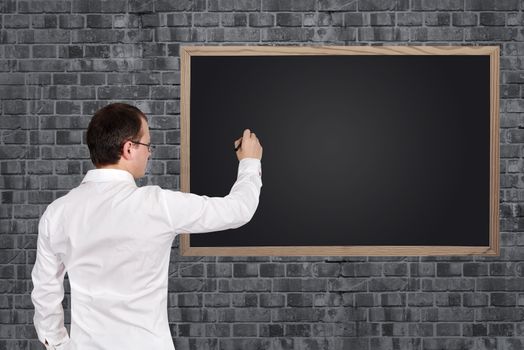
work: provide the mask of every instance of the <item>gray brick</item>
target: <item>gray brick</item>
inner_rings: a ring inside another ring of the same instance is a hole
[[[243,27],[247,26],[248,21],[247,17],[248,18],[246,13],[222,13],[220,16],[220,24],[225,27]]]
[[[179,26],[183,26],[187,27],[192,25],[192,18],[191,14],[185,13],[175,13],[171,14],[167,14],[167,26],[172,26],[176,27]]]
[[[512,293],[491,293],[490,296],[491,303],[489,304],[492,306],[516,306],[516,294]]]
[[[125,73],[108,73],[107,76],[107,84],[110,85],[116,85],[120,86],[125,85],[129,85],[133,84],[132,75]],[[107,70],[111,70],[109,66]],[[107,69],[102,69],[105,70]]]
[[[422,290],[425,291],[473,291],[475,288],[475,280],[470,278],[441,278],[439,279],[433,279],[435,280],[427,279],[423,279]]]
[[[400,26],[421,26],[423,17],[421,13],[410,12],[407,12],[403,13],[397,13],[397,25]]]
[[[129,86],[115,87],[110,86],[106,87],[97,87],[97,95],[99,99],[145,99],[149,97],[149,88],[146,86]]]
[[[32,57],[35,58],[53,58],[57,57],[57,50],[56,46],[52,45],[36,45],[32,47]]]
[[[511,322],[516,322],[524,320],[524,310],[521,308],[498,308],[490,307],[488,308],[481,308],[476,311],[477,315],[476,320],[479,321],[488,321]]]
[[[184,337],[200,337],[204,335],[205,334],[205,330],[204,325],[200,324],[182,324],[178,325],[178,335]]]
[[[382,265],[377,263],[342,263],[342,276],[360,277],[361,276],[380,276],[382,273]]]
[[[328,284],[328,291],[339,292],[355,292],[357,291],[362,292],[367,291],[367,280],[363,278],[354,278],[350,279],[340,279],[330,280]]]
[[[228,324],[206,324],[205,327],[205,336],[208,337],[218,338],[229,337],[230,335],[230,325]]]
[[[154,2],[147,2],[140,0],[129,0],[129,11],[130,13],[134,13],[134,12],[142,14],[155,11],[154,10]]]
[[[515,335],[515,325],[511,323],[503,323],[501,324],[489,324],[488,329],[488,336],[493,337],[511,337]]]
[[[85,25],[89,28],[112,28],[113,24],[113,19],[111,15],[90,14],[86,16],[87,25]]]
[[[78,45],[68,45],[66,46],[59,46],[59,58],[79,58],[83,57],[83,47]]]
[[[312,307],[313,305],[313,295],[311,294],[295,293],[289,293],[287,296],[287,306],[290,307]]]
[[[395,14],[393,13],[372,13],[368,16],[370,17],[370,22],[371,26],[394,26],[395,24]]]
[[[246,0],[242,1],[236,0],[208,0],[208,7],[209,11],[231,11],[229,12],[236,11],[260,11],[260,1],[254,0]]]
[[[195,42],[202,41],[206,40],[206,34],[203,29],[183,28],[157,28],[155,36],[157,41],[163,42],[165,41],[169,42],[174,41],[180,41],[185,42],[190,41]]]
[[[255,324],[233,324],[233,336],[236,337],[256,337],[257,335],[257,325]]]
[[[438,293],[435,298],[435,302],[436,306],[451,307],[456,306],[460,306],[462,305],[461,294],[459,293]]]
[[[275,19],[274,15],[270,13],[250,13],[249,16],[249,25],[253,27],[269,27],[274,25]]]
[[[17,32],[18,41],[21,43],[70,43],[70,32],[66,30],[58,29],[40,29],[38,30],[21,30]]]
[[[389,291],[404,290],[407,286],[408,281],[404,278],[396,278],[393,277],[389,278],[371,278],[369,281],[369,291]]]
[[[453,11],[464,10],[464,0],[412,0],[412,9],[418,11],[433,11],[438,10]]]
[[[465,29],[465,40],[493,41],[501,40],[505,41],[510,40],[515,40],[518,33],[516,29],[512,28],[488,27],[477,27],[475,28],[469,28]]]
[[[111,1],[97,0],[87,0],[89,1],[81,0],[72,0],[72,12],[93,13],[105,12],[110,13],[120,13],[123,9],[127,9],[126,2],[125,0],[115,0]]]
[[[70,85],[77,84],[78,78],[77,74],[65,73],[56,73],[54,74],[53,75],[53,84],[58,85]]]
[[[213,13],[195,13],[193,17],[193,25],[196,27],[209,27],[218,26],[220,19],[219,14]]]
[[[2,132],[2,141],[6,144],[26,144],[27,142],[27,131],[14,131],[10,130],[8,131]]]
[[[409,9],[409,0],[358,0],[358,11],[384,11],[388,10],[399,11],[404,11]]]
[[[434,302],[434,297],[432,294],[424,293],[409,293],[407,296],[407,302],[408,306],[433,306]]]
[[[516,265],[508,262],[506,263],[493,263],[489,264],[489,274],[492,276],[514,276],[516,271]]]
[[[24,72],[44,72],[65,71],[67,67],[67,62],[63,61],[51,60],[43,60],[37,59],[39,60],[24,60],[19,62],[19,71]]]
[[[242,308],[251,307],[257,307],[258,305],[258,298],[257,294],[247,293],[244,293],[240,294],[233,294],[231,295],[232,299],[232,306],[235,307],[244,307]]]
[[[19,13],[41,13],[46,12],[50,13],[69,12],[71,11],[71,1],[55,0],[43,1],[23,0],[25,1],[19,1]]]
[[[411,29],[411,39],[417,41],[462,41],[464,38],[464,33],[462,28],[450,28],[431,27],[427,28],[415,28]]]
[[[478,14],[474,13],[453,13],[452,16],[452,25],[455,26],[474,26],[478,24]]]
[[[407,41],[409,38],[409,32],[401,28],[393,28],[386,27],[382,28],[358,28],[358,40],[361,41]]]
[[[196,12],[205,10],[206,5],[206,0],[194,0],[196,1],[188,0],[159,0],[155,2],[155,11],[159,12],[180,11],[194,11]]]
[[[408,265],[404,263],[389,263],[384,265],[383,269],[385,277],[386,276],[405,276],[407,275]]]
[[[58,17],[55,15],[31,15],[32,19],[31,24],[32,24],[32,28],[57,28],[58,22]]]
[[[166,45],[164,44],[143,44],[142,47],[142,55],[144,58],[158,56],[165,56],[166,54]]]
[[[53,131],[43,130],[40,130],[36,131],[30,131],[30,143],[36,145],[50,144],[54,144],[55,142],[55,134]]]
[[[260,277],[284,277],[285,275],[285,265],[283,264],[267,263],[265,264],[260,264]]]
[[[502,13],[480,13],[480,25],[487,26],[504,26],[506,23],[506,14]]]
[[[311,335],[311,325],[309,324],[288,324],[290,325],[285,325],[285,330],[284,335],[288,337],[310,337]]]
[[[253,292],[260,291],[258,292],[269,291],[271,288],[271,280],[264,280],[256,278],[244,278],[240,280],[233,279],[229,281],[220,281],[223,282],[229,282],[220,285],[220,291],[227,292],[231,291],[233,292],[248,291]]]
[[[480,276],[487,275],[488,273],[488,265],[481,263],[464,263],[463,266],[463,275],[466,276]]]
[[[218,294],[214,293],[216,294],[205,294],[204,297],[204,306],[207,307],[230,307],[231,303],[231,298],[229,294]]]
[[[20,73],[0,73],[0,80],[2,83],[2,85],[23,85],[25,80],[25,75]],[[4,101],[5,104],[8,101]],[[9,101],[13,103],[15,102],[11,101]]]
[[[320,11],[327,11],[331,12],[336,11],[356,11],[357,9],[357,1],[337,0],[320,0],[318,4],[318,7]]]
[[[284,307],[285,305],[285,301],[286,299],[284,294],[276,294],[270,293],[272,294],[261,294],[260,297],[260,307],[269,308],[277,308]]]
[[[248,28],[213,28],[208,30],[208,40],[212,41],[225,42],[255,42],[260,40],[260,32],[258,29]]]
[[[239,278],[246,277],[258,277],[258,264],[253,263],[249,264],[244,264],[238,263],[233,265],[233,277]]]
[[[313,267],[313,275],[319,277],[336,277],[340,275],[340,273],[341,269],[340,264],[326,263],[321,263],[319,264],[315,264]]]
[[[507,16],[507,20],[506,24],[509,26],[514,26],[523,25],[524,23],[524,16],[520,13],[508,13]]]
[[[0,2],[0,11],[3,13],[12,13],[16,12],[17,6],[17,1],[15,0],[4,0],[6,1]]]
[[[26,45],[15,45],[17,46],[9,45],[4,45],[4,58],[30,58],[30,47]],[[12,41],[13,43],[16,42],[16,33],[12,31],[10,37],[0,37],[0,42],[6,44]]]
[[[316,5],[314,0],[262,0],[262,10],[265,11],[314,11]]]
[[[289,277],[307,277],[312,275],[311,266],[310,264],[287,264],[286,267],[286,276]]]
[[[13,115],[24,114],[27,112],[27,103],[26,101],[14,100],[6,100],[8,101],[3,101],[2,104],[3,110],[5,114]],[[0,79],[1,81],[1,76]]]
[[[272,321],[283,322],[295,322],[299,320],[303,322],[317,322],[323,320],[325,316],[326,311],[321,309],[307,308],[281,308],[273,310],[275,311],[272,314]]]
[[[83,28],[84,26],[84,16],[78,15],[60,15],[59,18],[59,28],[66,29],[76,29]]]
[[[456,276],[461,276],[462,274],[462,269],[463,267],[461,263],[437,263],[437,276],[439,277]]]
[[[264,325],[264,324],[259,327],[261,337],[282,337],[284,334],[284,326],[282,325],[274,324],[270,324]]]
[[[425,13],[424,16],[424,22],[426,26],[449,26],[451,22],[451,18],[450,13]]]
[[[264,310],[253,308],[247,308],[245,309],[219,309],[217,314],[217,318],[219,322],[233,322],[231,321],[240,322],[268,322],[270,319],[270,310]]]
[[[436,331],[436,335],[439,336],[448,336],[446,337],[455,336],[460,336],[461,334],[461,329],[454,323],[439,323],[441,324],[437,324]]]
[[[314,307],[329,307],[352,306],[353,304],[353,299],[351,294],[345,298],[338,293],[335,294],[331,293],[323,294],[314,294]]]
[[[321,13],[309,14],[304,15],[304,21],[303,25],[306,26],[333,27],[339,27],[344,25],[344,13],[323,12],[319,12]]]
[[[372,349],[393,349],[398,345],[400,349],[411,350],[416,350],[421,348],[422,340],[415,338],[371,338],[371,342],[370,344]]]
[[[28,28],[29,26],[29,16],[23,15],[4,15],[3,20],[3,24],[4,28]]]
[[[421,320],[419,312],[413,309],[406,308],[392,307],[386,308],[373,308],[369,309],[369,317],[370,321],[375,322],[393,322],[417,322]]]
[[[288,27],[298,27],[302,26],[302,14],[296,13],[277,13],[276,18],[276,24],[277,26]]]
[[[475,1],[477,0],[465,0],[465,4],[466,10],[481,11],[506,11],[519,10],[519,0],[507,0],[503,1],[489,0]]]
[[[80,84],[83,85],[102,85],[106,84],[106,78],[105,74],[101,73],[87,73],[85,74],[80,74]]]

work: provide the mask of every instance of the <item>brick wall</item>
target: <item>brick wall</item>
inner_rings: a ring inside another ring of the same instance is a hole
[[[140,184],[157,184],[166,188],[179,189],[179,115],[180,75],[179,46],[184,44],[325,45],[413,44],[422,45],[499,45],[501,49],[501,257],[441,258],[422,257],[377,258],[369,257],[289,258],[181,257],[175,240],[169,284],[169,317],[176,350],[191,349],[408,349],[428,350],[445,349],[524,349],[524,142],[524,104],[522,86],[524,79],[524,18],[519,0],[350,0],[149,0],[1,0],[0,5],[0,138],[0,349],[40,349],[32,322],[30,271],[34,262],[38,219],[48,203],[75,187],[91,167],[85,142],[85,129],[94,110],[113,101],[124,101],[135,104],[149,115],[153,143],[160,145],[152,162],[152,172]],[[456,198],[468,206],[468,198]],[[69,295],[63,305],[69,309]]]

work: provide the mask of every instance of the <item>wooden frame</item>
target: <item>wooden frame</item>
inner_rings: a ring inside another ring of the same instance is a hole
[[[419,256],[478,255],[490,256],[499,255],[499,88],[499,46],[326,46],[307,47],[275,46],[184,46],[180,48],[181,66],[181,190],[188,193],[190,189],[189,170],[190,144],[190,74],[191,56],[269,56],[292,55],[486,55],[490,56],[490,191],[489,246],[299,246],[233,247],[191,247],[189,234],[180,234],[181,255],[186,256]]]

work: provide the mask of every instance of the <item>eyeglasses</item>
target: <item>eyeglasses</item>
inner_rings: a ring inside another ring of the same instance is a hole
[[[131,142],[135,144],[147,146],[149,151],[150,152],[152,153],[155,148],[155,146],[150,143],[149,144],[143,143],[137,141],[129,140]]]

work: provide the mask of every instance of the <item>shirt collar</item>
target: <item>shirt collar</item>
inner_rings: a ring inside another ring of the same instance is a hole
[[[101,182],[122,181],[131,183],[136,186],[136,183],[131,173],[127,171],[118,169],[110,169],[104,168],[106,169],[93,169],[88,171],[83,180],[82,183],[89,182]]]

